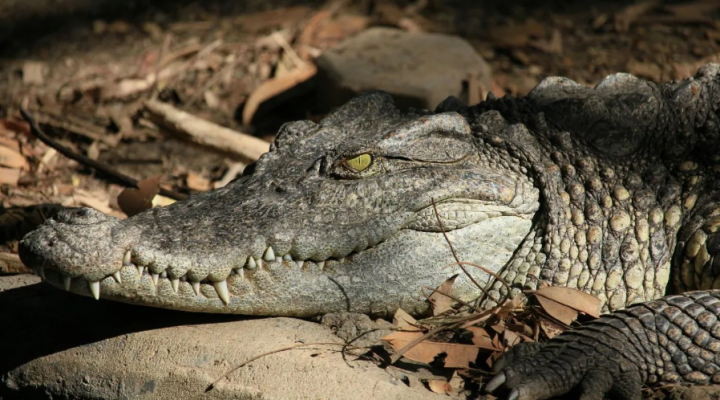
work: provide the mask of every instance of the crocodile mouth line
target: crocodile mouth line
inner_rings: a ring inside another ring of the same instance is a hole
[[[158,273],[152,271],[151,267],[140,265],[133,259],[132,249],[127,251],[123,258],[122,267],[118,270],[97,281],[91,281],[81,277],[72,277],[56,268],[50,267],[39,267],[35,270],[43,280],[57,287],[73,293],[88,295],[88,289],[90,295],[98,301],[101,295],[101,284],[120,285],[130,280],[151,285],[144,285],[156,289],[167,284],[175,294],[188,293],[209,298],[214,298],[213,293],[227,306],[230,302],[230,292],[228,288],[228,280],[252,280],[246,274],[269,267],[272,262],[277,267],[281,265],[287,268],[296,268],[305,272],[321,272],[326,270],[326,266],[338,265],[352,260],[354,252],[345,257],[339,258],[329,258],[323,261],[297,260],[290,255],[276,256],[272,246],[268,246],[262,257],[248,256],[242,265],[231,268],[228,276],[225,280],[214,281],[207,278],[199,280],[194,280],[189,277],[187,271],[184,275],[177,277],[170,276],[166,269]]]

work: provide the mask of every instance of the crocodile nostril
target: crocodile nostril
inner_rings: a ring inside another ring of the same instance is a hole
[[[87,216],[88,212],[88,209],[83,208],[76,211],[76,215],[80,217],[84,217]]]

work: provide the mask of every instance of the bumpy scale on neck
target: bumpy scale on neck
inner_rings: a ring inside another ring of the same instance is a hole
[[[576,135],[547,125],[541,112],[531,109],[522,99],[489,100],[470,112],[473,128],[486,145],[508,152],[533,175],[542,194],[541,207],[532,230],[503,270],[500,276],[512,286],[511,295],[516,297],[524,289],[537,289],[540,281],[556,286],[565,286],[591,293],[603,301],[605,310],[616,310],[631,304],[658,298],[665,294],[671,276],[676,291],[707,288],[720,285],[712,266],[706,241],[711,229],[716,229],[720,223],[718,219],[696,217],[701,203],[705,214],[720,214],[720,208],[701,194],[716,181],[707,178],[712,166],[704,166],[681,158],[669,160],[658,155],[638,154],[623,158],[610,157],[595,150]],[[497,299],[508,292],[500,282],[495,282],[490,295]],[[693,218],[705,221],[706,229],[698,229],[698,223],[689,223]],[[675,252],[675,261],[671,258],[677,242],[677,248],[688,250]],[[524,108],[523,112],[515,113],[510,108]],[[513,119],[515,115],[523,115],[523,119]]]

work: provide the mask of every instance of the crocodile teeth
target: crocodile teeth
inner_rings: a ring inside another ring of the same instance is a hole
[[[131,262],[131,250],[128,250],[124,255],[123,260],[123,264],[126,265],[130,264]]]
[[[88,282],[90,291],[91,291],[93,297],[97,300],[99,300],[100,294],[100,284],[99,280],[94,282]]]
[[[44,271],[44,267],[43,269],[42,267],[37,270],[37,274],[44,280],[46,280],[46,277]]]
[[[121,284],[122,283],[122,279],[119,271],[117,271],[112,274],[112,275],[115,280],[119,283]]]
[[[68,276],[64,276],[62,277],[63,281],[63,286],[66,291],[70,291],[71,284],[72,282],[72,278]]]
[[[263,258],[267,261],[274,261],[275,259],[275,255],[273,250],[271,246],[268,246]]]
[[[256,268],[257,266],[255,261],[253,257],[249,257],[248,260],[247,265],[247,269],[249,269],[251,270]]]
[[[175,278],[176,279],[170,279],[174,293],[178,293],[179,287],[179,279]]]
[[[343,263],[345,262],[345,257],[341,257],[343,258],[339,258],[338,261],[338,262],[342,264]]]
[[[144,267],[140,266],[137,267],[137,268],[139,276],[142,277],[142,276],[144,272]]]
[[[151,277],[154,285],[156,286],[158,285],[159,277],[160,277],[159,274],[151,273]]]
[[[200,282],[196,281],[193,281],[189,283],[191,283],[191,286],[196,296],[200,294]]]
[[[300,260],[302,261],[297,261],[297,264],[298,268],[303,268],[304,264],[304,261]]]
[[[218,282],[214,282],[213,285],[218,295],[225,305],[229,305],[229,294],[228,290],[227,283],[226,281],[222,281]]]
[[[287,254],[283,256],[283,260],[287,261],[291,261],[293,260],[291,256],[289,255],[291,254]]]
[[[168,275],[167,276],[167,271],[163,271],[160,275],[161,278],[166,279],[167,279]]]
[[[319,261],[321,262],[317,262],[317,265],[320,270],[322,270],[323,269],[325,265],[325,261]]]

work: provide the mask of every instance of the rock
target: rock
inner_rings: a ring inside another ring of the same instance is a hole
[[[0,277],[0,312],[0,318],[8,323],[0,330],[0,341],[3,351],[0,360],[0,399],[66,398],[87,399],[180,399],[187,398],[234,399],[440,399],[445,397],[432,393],[416,381],[409,386],[375,364],[349,355],[344,360],[337,347],[319,346],[289,350],[262,357],[232,373],[213,390],[205,394],[209,384],[240,363],[264,353],[300,343],[343,342],[325,326],[307,321],[288,318],[251,319],[235,316],[186,313],[100,301],[70,294],[41,283],[20,287],[23,282],[13,277]]]
[[[321,101],[321,105],[336,106],[344,102],[354,94],[374,89],[387,91],[394,96],[399,106],[432,109],[450,95],[467,99],[467,94],[463,95],[463,81],[468,81],[471,76],[475,76],[487,91],[491,86],[491,71],[489,66],[467,41],[455,36],[415,32],[407,32],[394,29],[377,27],[369,29],[358,35],[346,40],[322,54],[316,61],[320,69],[320,94],[326,96]]]

